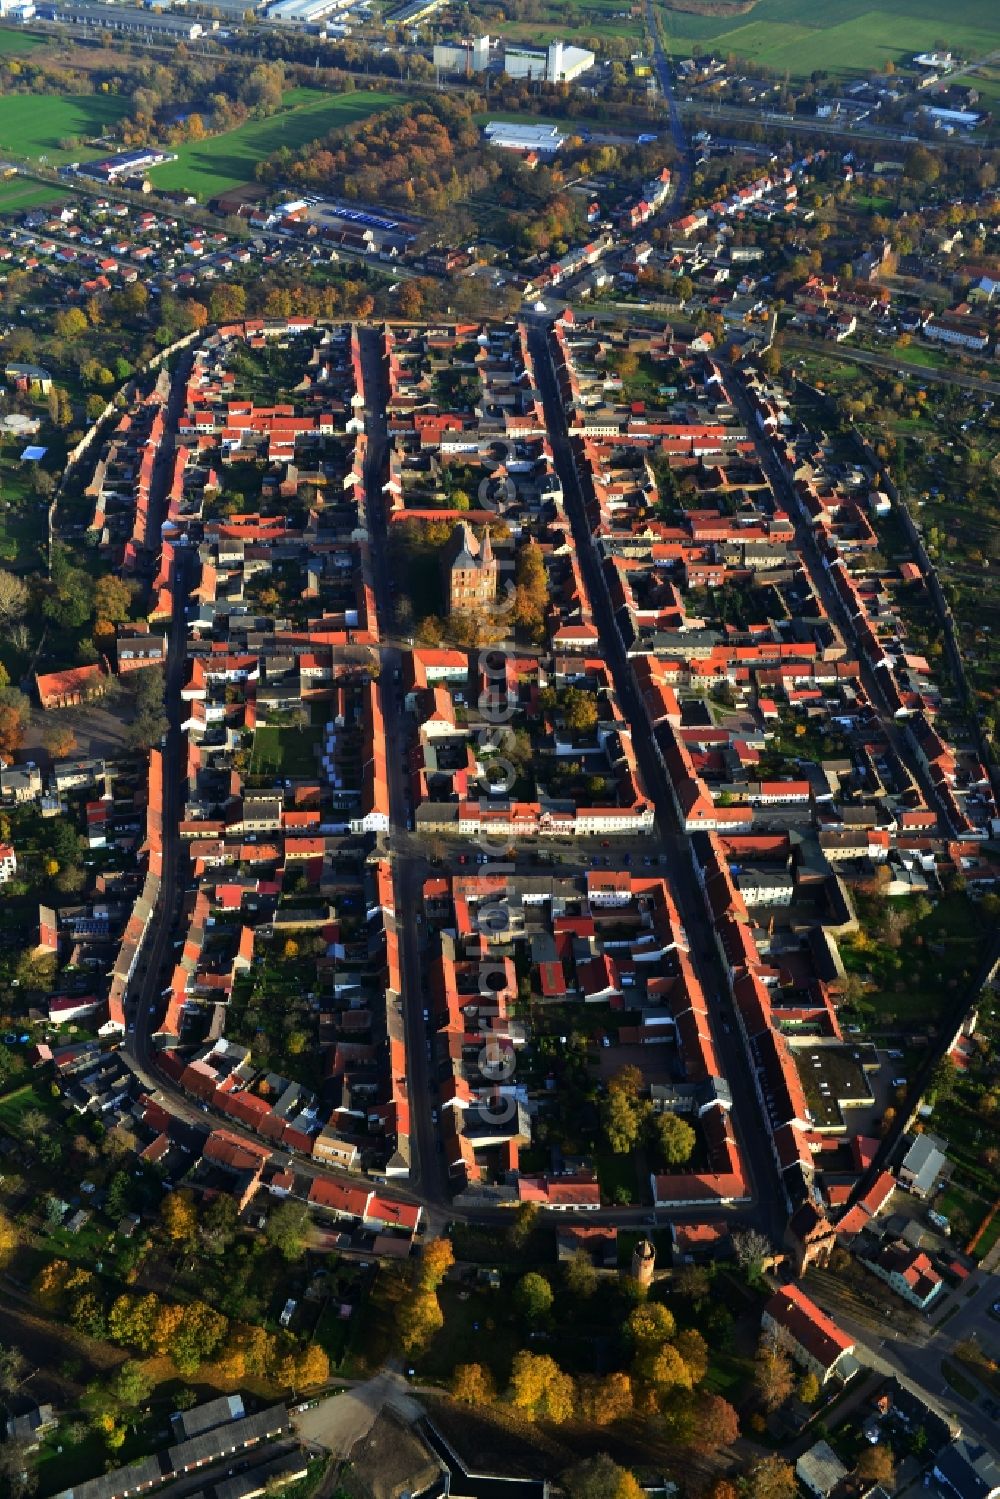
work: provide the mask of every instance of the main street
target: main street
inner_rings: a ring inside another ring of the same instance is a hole
[[[151,1090],[161,1086],[150,1070],[152,1036],[163,1012],[163,990],[174,922],[179,912],[183,889],[179,881],[182,852],[179,832],[186,787],[186,741],[180,727],[187,640],[187,610],[190,576],[187,553],[177,548],[173,585],[173,609],[168,639],[164,686],[168,730],[163,750],[162,867],[160,891],[126,1001],[127,1028],[124,1053],[137,1075]],[[165,443],[160,449],[154,469],[149,498],[151,528],[166,511],[172,457]],[[185,354],[174,374],[165,416],[165,432],[174,432],[181,412],[189,360]],[[191,1123],[192,1104],[181,1115]]]
[[[407,1084],[410,1106],[411,1183],[429,1211],[450,1209],[443,1164],[431,1111],[437,1098],[432,1096],[433,1081],[427,1029],[422,1017],[424,1008],[416,914],[420,906],[423,877],[418,851],[404,846],[394,852],[395,923],[403,980],[401,1000],[407,1063]],[[385,411],[388,389],[379,330],[365,326],[360,333],[367,447],[365,485],[372,574],[378,621],[389,621],[393,616],[387,519],[381,487],[386,464],[387,430]],[[381,699],[384,725],[391,825],[394,831],[407,829],[409,819],[407,781],[407,728],[396,681],[402,658],[399,649],[388,645],[381,652]]]
[[[532,325],[530,343],[555,462],[603,650],[624,716],[633,725],[634,745],[647,792],[656,810],[658,841],[636,839],[636,849],[641,853],[645,845],[666,858],[669,881],[689,938],[691,957],[708,1000],[714,1041],[732,1088],[735,1127],[753,1188],[756,1220],[775,1243],[780,1243],[787,1215],[787,1203],[769,1142],[769,1131],[759,1111],[755,1082],[745,1050],[734,1030],[721,1027],[719,1010],[725,985],[711,930],[694,877],[689,841],[680,829],[666,772],[656,753],[645,710],[617,626],[600,561],[587,526],[585,507],[544,327]]]

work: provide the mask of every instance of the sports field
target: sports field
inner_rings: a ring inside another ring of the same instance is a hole
[[[60,148],[59,141],[75,136],[82,140],[98,135],[128,112],[129,104],[126,99],[104,95],[85,96],[33,94],[0,95],[0,152],[37,160],[44,156],[52,165],[100,155],[99,149],[82,147],[65,150]]]
[[[255,120],[201,142],[176,148],[177,160],[154,169],[151,179],[155,188],[189,192],[204,201],[233,188],[253,181],[257,162],[284,146],[293,149],[319,138],[331,130],[365,118],[400,101],[394,96],[383,92],[365,91],[337,94],[302,88],[286,92],[284,110],[263,120]]]
[[[759,0],[748,13],[737,17],[699,16],[660,7],[666,24],[668,51],[677,58],[708,51],[750,58],[778,72],[800,77],[818,69],[856,73],[880,66],[890,59],[897,65],[905,63],[915,52],[932,48],[938,42],[965,58],[979,58],[1000,47],[1000,29],[996,0],[956,0],[946,8],[937,0],[882,0],[875,6],[868,0],[828,0],[821,6],[813,0]]]

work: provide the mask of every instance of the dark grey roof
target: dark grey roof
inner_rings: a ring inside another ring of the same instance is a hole
[[[213,1485],[214,1499],[249,1499],[253,1496],[263,1493],[267,1485],[275,1481],[288,1481],[306,1472],[308,1460],[300,1451],[291,1454],[283,1455],[258,1465],[246,1472],[224,1480]]]
[[[244,1418],[245,1414],[242,1397],[238,1394],[225,1395],[174,1415],[171,1419],[175,1434],[182,1439],[188,1440],[223,1424]]]
[[[149,1456],[133,1464],[114,1469],[98,1477],[62,1491],[55,1499],[118,1499],[158,1485],[164,1479],[159,1456]]]
[[[261,1440],[283,1434],[288,1430],[288,1415],[284,1405],[276,1405],[258,1413],[199,1434],[168,1449],[166,1457],[172,1471],[178,1473],[193,1466],[209,1462]]]
[[[1000,1463],[996,1455],[983,1445],[963,1436],[955,1440],[938,1455],[935,1464],[935,1472],[960,1499],[990,1499],[1000,1492]]]

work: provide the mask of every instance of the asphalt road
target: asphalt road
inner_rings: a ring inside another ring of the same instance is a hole
[[[429,1032],[423,1020],[423,996],[416,920],[426,868],[421,850],[402,840],[395,848],[393,863],[397,931],[403,979],[402,998],[410,1105],[411,1186],[419,1195],[428,1212],[450,1210],[442,1155],[438,1151],[437,1131],[432,1122],[432,1065],[428,1055]],[[365,416],[368,445],[365,479],[373,577],[378,619],[387,620],[393,616],[386,513],[381,488],[385,475],[387,440],[385,407],[388,391],[380,330],[367,327],[360,330],[362,372],[366,401]],[[408,728],[394,680],[402,658],[398,649],[387,645],[382,651],[381,697],[386,741],[390,818],[394,834],[406,829],[409,815],[407,786]]]
[[[845,1331],[857,1341],[862,1359],[883,1373],[894,1373],[918,1388],[943,1413],[957,1417],[966,1435],[977,1436],[989,1445],[996,1444],[996,1423],[983,1407],[982,1400],[968,1401],[948,1384],[940,1368],[940,1360],[952,1358],[955,1345],[974,1336],[996,1359],[1000,1354],[1000,1320],[994,1320],[989,1309],[1000,1297],[1000,1277],[976,1270],[972,1287],[967,1283],[957,1288],[940,1308],[934,1319],[914,1311],[917,1326],[913,1331],[894,1325],[895,1296],[886,1288],[886,1315],[880,1324],[855,1315],[849,1308],[822,1295],[818,1296]],[[959,1308],[942,1325],[940,1316],[956,1303]]]
[[[660,42],[655,23],[656,19],[653,0],[646,0],[646,23],[652,46],[654,67],[662,94],[668,105],[671,136],[678,155],[677,169],[673,185],[671,208],[674,219],[683,216],[691,182],[691,159],[680,109],[674,93],[673,82],[669,62]]]
[[[126,1000],[127,1028],[124,1053],[147,1086],[161,1086],[149,1070],[152,1037],[164,1011],[162,971],[169,958],[171,935],[183,892],[178,880],[181,855],[179,831],[186,787],[185,738],[180,729],[182,705],[180,695],[185,669],[189,560],[182,547],[177,549],[174,578],[173,613],[168,638],[168,651],[165,672],[165,703],[168,725],[167,742],[163,751],[163,854],[160,893]],[[156,534],[151,518],[165,515],[172,457],[165,442],[155,464],[149,499],[150,535]],[[165,416],[165,431],[174,432],[182,406],[189,359],[185,356],[174,376]]]

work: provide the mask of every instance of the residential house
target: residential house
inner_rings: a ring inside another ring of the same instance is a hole
[[[931,1135],[924,1134],[914,1137],[900,1165],[898,1175],[899,1184],[921,1198],[925,1198],[931,1194],[947,1161],[941,1142]]]
[[[785,1338],[790,1345],[793,1357],[824,1384],[834,1375],[844,1375],[855,1346],[853,1340],[805,1294],[796,1283],[781,1288],[766,1304],[762,1314],[762,1327]]]

